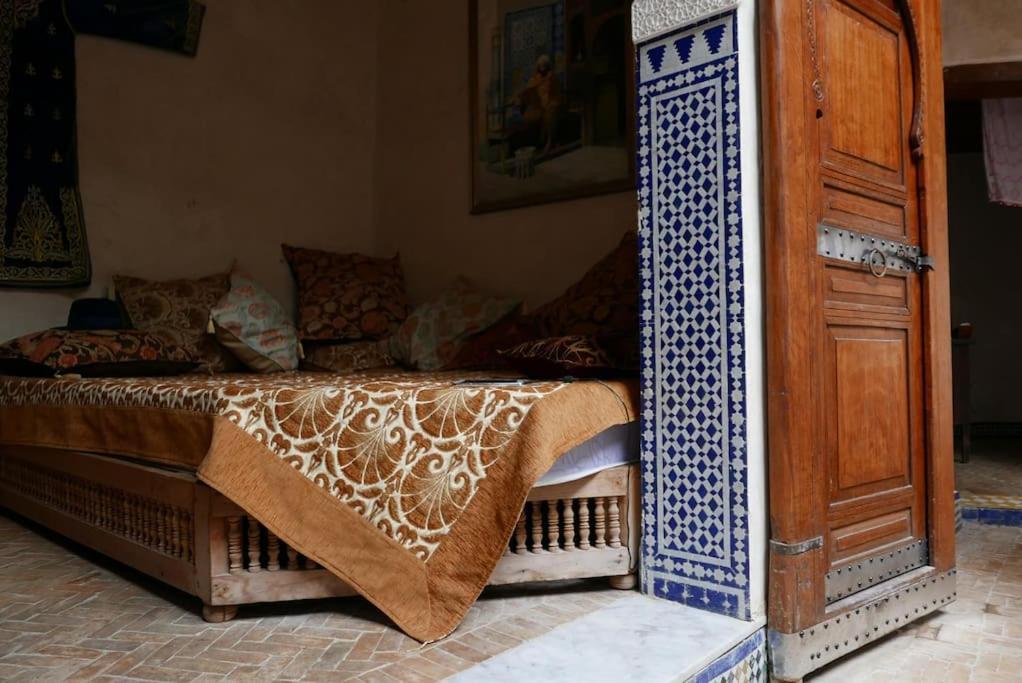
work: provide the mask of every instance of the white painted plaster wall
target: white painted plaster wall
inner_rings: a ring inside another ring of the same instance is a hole
[[[71,300],[84,296],[104,296],[115,272],[158,279],[199,276],[229,269],[234,259],[289,307],[293,300],[291,278],[280,254],[280,241],[335,250],[374,250],[373,167],[375,162],[378,6],[346,0],[303,0],[301,12],[277,0],[217,0],[208,4],[196,58],[85,34],[76,40],[80,185],[93,266],[93,286],[79,289],[0,289],[0,340],[65,323]]]
[[[1022,60],[1022,0],[943,0],[942,6],[944,34],[943,53],[945,66]]]
[[[764,291],[762,234],[759,71],[759,55],[757,29],[758,0],[743,0],[738,9],[739,69],[742,175],[742,211],[744,250],[746,365],[746,399],[748,471],[750,609],[754,619],[766,613],[768,510],[766,467],[767,449],[765,417],[766,413]]]

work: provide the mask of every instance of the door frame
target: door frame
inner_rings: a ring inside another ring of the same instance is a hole
[[[811,362],[815,341],[805,336],[816,316],[806,291],[816,291],[816,274],[804,267],[806,254],[816,254],[816,230],[791,230],[786,227],[805,225],[814,194],[809,182],[810,159],[806,151],[804,108],[806,90],[818,76],[815,32],[802,29],[812,17],[817,0],[760,0],[761,101],[763,161],[763,215],[765,274],[769,506],[771,533],[768,580],[768,629],[775,677],[792,680],[954,599],[955,552],[953,434],[951,398],[951,338],[940,0],[897,0],[917,38],[916,69],[920,84],[919,177],[920,245],[935,261],[936,269],[921,276],[924,371],[924,417],[927,481],[927,532],[930,564],[827,606],[820,579],[826,571],[825,549],[813,543],[826,532],[823,510],[826,482],[820,481],[813,466],[818,450],[814,414],[819,387],[814,386]]]

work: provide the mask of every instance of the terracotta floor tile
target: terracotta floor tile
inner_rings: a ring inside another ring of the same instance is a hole
[[[1022,617],[1012,611],[1022,606],[1014,596],[1020,584],[1014,577],[1022,568],[1022,528],[1005,528],[966,523],[958,538],[960,585],[975,587],[962,592],[967,595],[941,611],[927,617],[914,627],[905,628],[869,647],[842,659],[806,678],[814,683],[840,683],[879,680],[899,683],[903,681],[993,683],[1022,680]],[[985,566],[979,575],[972,574],[968,566]],[[978,556],[987,557],[985,562],[971,561]]]
[[[146,577],[0,515],[0,679],[113,680],[123,677],[168,680],[178,675],[182,680],[352,680],[417,683],[442,679],[624,596],[601,581],[561,582],[555,587],[507,587],[486,590],[459,629],[447,640],[425,647],[400,633],[369,604],[359,599],[308,601],[281,605],[244,607],[236,621],[214,625],[201,621],[197,601]],[[1022,680],[1022,530],[968,524],[959,536],[961,597],[957,603],[819,672],[812,681],[924,681],[928,683]]]

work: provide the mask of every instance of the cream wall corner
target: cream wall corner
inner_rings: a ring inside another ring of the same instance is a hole
[[[78,126],[81,190],[94,271],[92,287],[73,290],[0,289],[0,340],[65,323],[70,300],[86,295],[104,296],[113,273],[127,273],[156,279],[195,276],[228,269],[235,258],[289,307],[294,302],[290,277],[280,257],[281,240],[314,247],[368,251],[373,248],[373,169],[376,147],[376,48],[379,13],[378,4],[303,0],[301,13],[287,4],[269,0],[218,0],[208,3],[198,54],[194,59],[123,42],[87,36],[77,38]]]

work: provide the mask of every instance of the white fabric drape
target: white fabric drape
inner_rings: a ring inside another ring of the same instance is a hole
[[[986,100],[982,102],[984,151],[989,197],[992,202],[1013,206],[1022,206],[1022,99],[1005,99]]]

